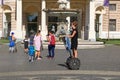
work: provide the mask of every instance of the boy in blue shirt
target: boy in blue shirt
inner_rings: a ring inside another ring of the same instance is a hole
[[[35,53],[35,49],[33,45],[33,42],[30,42],[30,46],[28,48],[29,62],[33,62],[34,57]]]

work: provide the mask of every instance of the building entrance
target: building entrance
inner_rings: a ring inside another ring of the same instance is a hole
[[[11,13],[5,13],[5,17],[6,17],[4,21],[4,36],[6,37],[10,36],[11,28]]]
[[[33,32],[35,34],[37,32],[38,28],[38,13],[28,13],[27,16],[27,24],[26,31],[26,35],[30,36],[30,33]]]

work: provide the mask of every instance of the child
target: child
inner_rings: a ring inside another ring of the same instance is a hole
[[[29,60],[29,62],[33,62],[34,57],[35,53],[35,49],[32,42],[30,42],[30,46],[28,48]]]
[[[14,36],[14,32],[12,32],[10,37],[9,38],[9,52],[14,52],[15,48],[15,40],[16,40]]]
[[[41,60],[41,56],[40,58],[41,54],[40,49],[41,48],[42,40],[41,32],[42,31],[38,30],[34,38],[34,44],[36,52],[35,53],[35,57],[37,60]]]
[[[24,41],[23,39],[24,43],[24,51],[27,55],[28,51],[28,45],[29,41],[27,36],[26,35]]]
[[[54,35],[52,30],[51,32],[50,30],[49,35],[47,38],[49,42],[48,45],[48,53],[49,53],[47,57],[50,58],[54,58],[55,54],[54,50],[55,52],[55,43],[56,39],[55,41],[55,35]]]

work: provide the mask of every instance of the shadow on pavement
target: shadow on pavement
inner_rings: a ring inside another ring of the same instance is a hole
[[[67,65],[63,64],[58,64],[58,65],[66,68],[69,69]]]

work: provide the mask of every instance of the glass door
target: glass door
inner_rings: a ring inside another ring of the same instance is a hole
[[[27,22],[26,35],[30,36],[30,33],[33,32],[34,32],[34,34],[37,32],[38,28],[38,13],[27,13]]]

